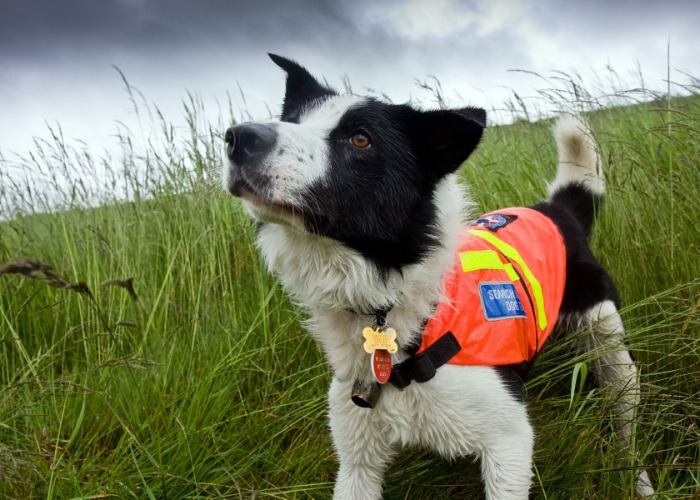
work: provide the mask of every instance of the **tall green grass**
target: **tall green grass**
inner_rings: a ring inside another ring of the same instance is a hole
[[[145,134],[122,128],[118,136],[120,158],[93,158],[84,147],[66,145],[58,129],[27,158],[0,158],[0,208],[10,220],[0,223],[0,267],[0,303],[0,495],[11,498],[202,498],[329,498],[337,464],[327,429],[325,392],[331,377],[319,350],[300,325],[303,316],[266,272],[252,244],[254,229],[237,202],[216,187],[222,150],[221,134],[231,118],[209,125],[195,96],[186,100],[187,131],[174,130],[157,109],[145,108],[139,92],[128,86],[128,96],[143,119]],[[622,297],[629,344],[641,369],[642,401],[636,428],[636,450],[664,498],[700,495],[700,230],[699,166],[700,98],[696,93],[663,101],[638,89],[623,96],[646,102],[630,106],[610,106],[621,101],[587,92],[575,76],[556,89],[541,91],[542,101],[566,110],[587,110],[605,161],[608,192],[593,238],[594,250],[615,277]],[[531,413],[537,434],[535,498],[631,498],[634,476],[618,452],[608,416],[612,398],[584,377],[591,354],[572,354],[573,339],[550,345],[540,358],[528,386]],[[505,107],[521,119],[509,126],[491,126],[477,152],[463,168],[462,175],[483,210],[541,201],[556,167],[550,120],[541,120],[529,102],[517,96]],[[468,459],[451,463],[411,449],[403,453],[387,473],[385,498],[479,498],[482,494],[478,466]]]

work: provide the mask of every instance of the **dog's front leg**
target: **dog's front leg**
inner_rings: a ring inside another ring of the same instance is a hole
[[[334,500],[376,500],[381,498],[384,474],[387,466],[395,454],[394,447],[390,442],[386,432],[390,424],[378,418],[377,411],[356,406],[351,400],[351,386],[347,383],[340,382],[334,379],[329,390],[330,420],[331,433],[340,464],[334,492]]]
[[[485,485],[486,495],[489,500],[511,500],[528,498],[531,481],[531,471],[534,440],[533,432],[526,415],[524,404],[519,412],[509,420],[497,423],[492,430],[481,454],[481,461],[482,475]]]

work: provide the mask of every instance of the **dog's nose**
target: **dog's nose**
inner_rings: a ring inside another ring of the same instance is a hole
[[[277,137],[276,131],[272,128],[266,125],[255,123],[245,123],[229,128],[225,134],[225,140],[227,144],[227,154],[234,164],[241,166],[270,152],[276,141]]]

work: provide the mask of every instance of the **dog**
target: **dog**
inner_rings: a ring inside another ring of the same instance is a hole
[[[478,455],[487,499],[527,499],[531,484],[534,437],[523,396],[523,381],[534,357],[555,326],[560,333],[585,328],[591,331],[581,347],[603,351],[594,368],[598,383],[619,393],[614,408],[618,441],[627,450],[639,393],[636,367],[625,346],[618,296],[611,279],[586,245],[605,188],[598,153],[588,125],[579,117],[561,117],[554,128],[560,163],[547,200],[529,208],[502,209],[464,223],[472,205],[466,187],[456,183],[456,171],[478,145],[486,125],[486,111],[476,108],[424,110],[353,95],[341,95],[313,77],[307,69],[290,59],[270,54],[271,59],[287,73],[281,119],[237,124],[225,132],[227,162],[223,169],[223,187],[240,200],[257,224],[256,243],[269,266],[295,301],[309,311],[308,330],[321,346],[334,375],[329,390],[330,431],[339,462],[334,499],[381,499],[384,471],[400,447],[420,446],[448,458]],[[655,493],[645,470],[637,474],[636,491],[642,497]]]

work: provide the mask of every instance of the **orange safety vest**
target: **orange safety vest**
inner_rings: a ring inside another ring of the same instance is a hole
[[[463,243],[457,250],[453,272],[446,273],[442,294],[447,298],[438,304],[435,314],[426,323],[418,355],[449,331],[453,333],[462,349],[447,362],[452,364],[497,366],[531,361],[551,333],[556,322],[564,291],[566,266],[566,251],[560,231],[549,218],[537,211],[526,208],[510,208],[483,215],[467,225]]]

